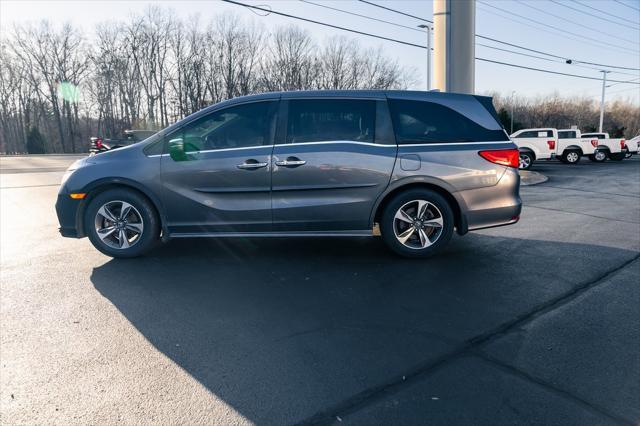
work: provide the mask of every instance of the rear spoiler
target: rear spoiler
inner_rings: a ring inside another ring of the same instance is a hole
[[[485,96],[473,95],[475,97],[500,125],[502,128],[502,123],[501,123],[497,113],[493,104],[493,98],[489,96]]]

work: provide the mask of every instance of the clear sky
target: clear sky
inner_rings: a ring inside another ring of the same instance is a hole
[[[476,33],[541,51],[585,61],[640,69],[640,0],[477,0]],[[426,89],[426,50],[350,33],[275,15],[259,16],[246,8],[214,0],[178,1],[103,1],[60,1],[52,0],[30,1],[0,0],[0,30],[9,31],[13,23],[48,19],[55,23],[69,22],[82,27],[90,34],[92,28],[107,21],[125,19],[132,14],[142,13],[150,4],[159,4],[186,20],[196,15],[205,20],[217,14],[231,11],[245,19],[260,22],[267,28],[293,23],[310,31],[317,41],[335,34],[344,34],[358,39],[363,46],[381,46],[388,55],[417,70],[419,81],[417,89]],[[516,90],[516,96],[541,96],[556,92],[566,96],[580,95],[600,98],[601,82],[549,74],[476,61],[476,90],[479,94],[494,91],[509,95]],[[373,21],[295,0],[238,0],[255,5],[268,5],[274,10],[418,44],[426,44],[426,33]],[[600,78],[601,72],[576,64],[568,65],[559,60],[552,62],[477,46],[476,56],[504,62]],[[310,0],[329,6],[415,28],[421,21],[353,0]],[[432,0],[371,0],[378,4],[432,20]],[[607,100],[621,98],[640,103],[640,85],[616,84],[608,89]],[[608,79],[640,81],[640,71],[618,70],[608,75]],[[513,50],[517,49],[483,40],[476,40],[480,43]]]

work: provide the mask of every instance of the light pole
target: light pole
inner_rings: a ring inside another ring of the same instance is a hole
[[[419,28],[426,29],[427,35],[427,90],[431,90],[431,27],[426,24],[417,25]]]
[[[605,97],[606,79],[607,73],[611,72],[610,71],[602,70],[603,75],[602,88],[601,102],[600,109],[599,130],[600,133],[602,133],[603,129],[604,107],[605,105]]]
[[[514,98],[515,90],[513,90],[511,96],[511,117],[510,130],[510,134],[513,134],[514,108]]]

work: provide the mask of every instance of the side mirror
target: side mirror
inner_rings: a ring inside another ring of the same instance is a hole
[[[184,149],[184,143],[182,138],[171,139],[168,143],[169,145],[169,153],[171,158],[175,161],[187,161],[188,159],[187,155]]]

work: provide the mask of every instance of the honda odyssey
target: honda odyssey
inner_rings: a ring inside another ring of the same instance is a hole
[[[406,257],[425,257],[443,250],[455,230],[460,236],[472,230],[516,223],[520,214],[518,151],[500,124],[490,97],[434,92],[398,91],[304,91],[261,94],[228,100],[199,111],[137,144],[80,160],[71,166],[62,180],[56,207],[63,237],[88,237],[97,249],[112,257],[135,257],[148,251],[161,239],[192,237],[290,237],[373,236],[378,228],[384,241],[395,252]]]

